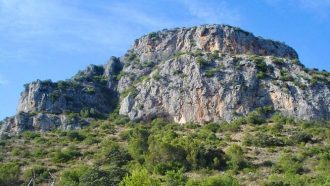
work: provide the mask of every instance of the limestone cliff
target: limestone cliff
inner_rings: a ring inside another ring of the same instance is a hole
[[[112,58],[105,66],[98,66],[92,65],[69,80],[54,83],[49,81],[37,81],[25,86],[17,111],[17,115],[5,120],[0,133],[14,133],[25,129],[42,130],[49,130],[54,128],[75,129],[88,124],[92,118],[106,116],[119,104],[120,114],[126,115],[132,120],[147,120],[157,117],[164,117],[177,123],[196,122],[202,123],[212,121],[231,120],[241,115],[245,115],[259,107],[270,107],[283,114],[306,120],[330,120],[330,73],[307,69],[298,61],[298,56],[294,49],[282,43],[257,37],[250,33],[235,27],[224,25],[204,25],[199,27],[173,29],[151,33],[136,40],[131,49],[121,58]]]

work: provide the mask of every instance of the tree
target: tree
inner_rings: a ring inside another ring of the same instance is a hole
[[[119,186],[160,186],[160,181],[152,178],[148,173],[146,169],[144,168],[137,168],[132,171],[132,175],[131,176],[127,176],[120,182]]]
[[[241,169],[246,165],[246,161],[245,161],[243,149],[239,146],[235,144],[231,146],[230,146],[227,151],[227,156],[228,154],[229,160],[228,159],[227,163],[231,169],[235,171],[235,172]]]
[[[18,179],[19,181],[20,168],[18,164],[14,163],[6,163],[4,164],[0,164],[0,186],[10,186],[19,185]]]
[[[173,171],[167,171],[165,175],[165,185],[168,186],[185,186],[185,185],[187,181],[187,177],[183,174],[183,170],[182,169],[178,171],[171,170]]]

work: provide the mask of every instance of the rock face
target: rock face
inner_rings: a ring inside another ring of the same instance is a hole
[[[17,111],[17,115],[4,121],[0,133],[15,133],[26,129],[39,130],[49,130],[54,128],[73,129],[83,127],[93,118],[108,115],[119,103],[120,109],[120,114],[128,116],[132,120],[147,120],[157,117],[164,117],[177,123],[231,120],[238,116],[245,115],[259,107],[271,107],[282,114],[308,120],[330,120],[330,78],[329,73],[305,69],[299,62],[297,53],[290,47],[282,43],[264,39],[235,27],[224,25],[205,25],[191,28],[182,28],[151,33],[136,40],[132,48],[120,59],[113,57],[105,66],[98,66],[92,65],[69,80],[54,83],[49,81],[37,81],[25,86]]]
[[[321,73],[305,70],[299,62],[297,53],[291,48],[282,43],[271,41],[256,37],[252,34],[233,27],[221,25],[208,25],[185,29],[187,28],[152,33],[136,41],[133,47],[126,56],[125,66],[123,70],[125,76],[119,80],[119,91],[124,94],[128,90],[134,92],[122,99],[120,113],[128,116],[133,120],[149,119],[155,117],[166,117],[178,123],[195,122],[203,122],[223,120],[231,120],[240,115],[245,115],[259,107],[270,106],[286,115],[294,116],[301,119],[330,119],[330,111],[329,73]]]
[[[17,133],[23,130],[38,130],[45,131],[57,128],[68,129],[78,129],[91,122],[91,118],[107,116],[118,104],[118,94],[116,91],[117,82],[116,77],[123,67],[118,58],[112,57],[106,65],[103,66],[89,65],[86,70],[80,72],[70,79],[65,81],[53,82],[49,80],[45,81],[38,80],[26,85],[24,90],[21,94],[21,98],[17,110],[17,114],[13,117],[5,119],[1,128],[0,134],[8,133]]]

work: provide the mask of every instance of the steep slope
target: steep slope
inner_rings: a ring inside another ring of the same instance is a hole
[[[180,28],[151,33],[136,40],[132,48],[120,59],[113,57],[105,66],[98,66],[92,65],[69,80],[54,83],[49,81],[37,81],[25,86],[16,115],[10,118],[5,119],[1,128],[0,134],[13,134],[26,129],[43,131],[56,128],[69,129],[81,128],[91,122],[93,118],[105,117],[119,105],[121,114],[127,116],[132,120],[149,120],[160,116],[177,123],[196,122],[202,123],[211,121],[230,120],[248,113],[260,107],[271,108],[285,115],[307,120],[330,120],[330,78],[329,73],[306,69],[298,60],[298,56],[294,49],[282,43],[264,39],[235,27],[224,25],[204,25],[190,28]]]
[[[294,50],[284,44],[256,37],[249,33],[233,27],[221,25],[208,25],[198,27],[169,30],[149,34],[136,41],[133,47],[126,56],[125,66],[122,72],[123,76],[119,82],[119,90],[125,97],[121,103],[120,113],[128,116],[133,120],[143,120],[158,117],[166,117],[179,123],[230,120],[241,115],[245,115],[259,107],[269,106],[284,114],[302,119],[330,119],[330,111],[329,73],[308,72],[299,62],[297,54]],[[127,96],[127,91],[133,92]]]
[[[105,66],[89,65],[86,70],[80,72],[70,79],[65,81],[53,82],[49,80],[45,81],[38,80],[26,85],[24,90],[21,94],[21,98],[17,110],[17,114],[13,117],[8,118],[4,121],[0,131],[1,134],[10,133],[17,133],[23,130],[39,130],[44,131],[57,128],[66,129],[78,129],[90,123],[93,118],[107,117],[108,113],[115,109],[118,103],[118,94],[116,90],[117,81],[116,76],[123,67],[118,59],[113,56]]]

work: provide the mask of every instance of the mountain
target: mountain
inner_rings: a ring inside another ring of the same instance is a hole
[[[53,129],[78,129],[88,125],[97,118],[106,118],[111,112],[118,112],[133,121],[147,121],[156,118],[161,118],[181,124],[191,122],[203,123],[221,121],[230,121],[241,116],[245,116],[259,108],[272,110],[281,114],[303,120],[330,120],[330,76],[328,72],[305,68],[300,62],[296,51],[283,43],[261,38],[238,28],[226,25],[204,25],[190,28],[179,28],[154,32],[137,39],[125,55],[119,58],[113,57],[103,66],[91,65],[68,80],[56,82],[38,80],[26,85],[21,97],[16,116],[7,118],[2,122],[0,134],[15,134],[25,130],[47,131]]]

